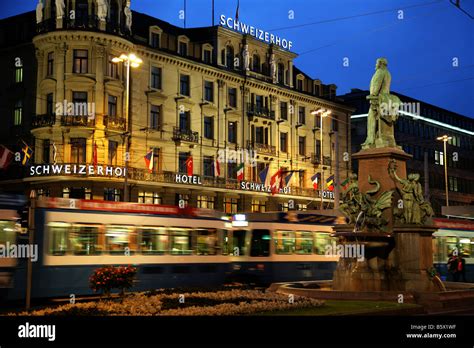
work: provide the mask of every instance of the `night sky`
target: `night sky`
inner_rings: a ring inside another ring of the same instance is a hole
[[[338,87],[338,95],[349,92],[351,88],[368,89],[376,58],[383,56],[387,58],[392,76],[392,90],[474,118],[474,20],[446,0],[270,0],[240,0],[239,20],[293,41],[293,51],[301,55],[295,61],[296,66],[314,78],[320,78],[324,84],[335,83]],[[179,19],[179,11],[183,9],[184,0],[132,0],[132,9],[183,27],[183,20]],[[211,0],[187,0],[187,27],[207,26],[212,24]],[[4,18],[34,9],[38,0],[0,0],[0,18]],[[220,13],[234,18],[238,0],[215,0],[215,24],[219,23]],[[474,0],[460,0],[461,7],[474,18]],[[342,62],[348,57],[349,66],[345,67]],[[453,60],[457,58],[459,67],[453,67]],[[289,11],[294,11],[294,19],[289,19]]]

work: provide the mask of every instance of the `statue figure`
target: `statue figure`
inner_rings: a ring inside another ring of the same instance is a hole
[[[400,104],[400,99],[396,96],[390,94],[390,90],[391,76],[387,68],[387,61],[384,57],[376,60],[376,71],[371,79],[370,88],[370,95],[366,97],[370,102],[370,107],[367,120],[367,137],[365,141],[362,145],[362,149],[385,147],[397,147],[394,136],[394,125],[398,117],[398,111]]]
[[[250,58],[248,45],[247,42],[244,46],[242,55],[243,57],[243,67],[244,71],[249,71],[250,67]]]
[[[56,10],[57,18],[59,19],[64,17],[65,9],[65,5],[64,0],[55,0]]]
[[[108,0],[97,0],[97,14],[100,20],[102,21],[106,21],[107,17],[108,7],[109,7]]]
[[[384,192],[377,198],[373,198],[372,195],[375,195],[380,189],[380,183],[374,180],[373,181],[369,175],[368,182],[376,187],[364,193],[359,190],[357,178],[357,174],[351,174],[349,186],[343,197],[343,202],[340,207],[340,209],[345,216],[349,219],[349,224],[360,224],[360,228],[364,230],[376,232],[384,231],[385,226],[389,222],[382,216],[383,210],[391,207],[392,203],[393,191]],[[358,220],[362,218],[362,224]]]
[[[270,59],[270,75],[272,78],[273,83],[275,83],[277,78],[276,74],[277,72],[276,66],[276,62],[274,53],[272,53]]]
[[[403,187],[397,188],[402,198],[402,208],[394,208],[394,216],[398,222],[406,224],[424,224],[427,218],[433,216],[433,211],[430,203],[424,200],[422,187],[419,181],[420,176],[416,173],[409,174],[407,179],[401,179],[396,172],[396,161],[392,159],[389,165],[389,173],[392,178],[400,183]]]
[[[132,23],[132,12],[130,8],[130,0],[128,0],[126,5],[124,9],[125,19],[125,23],[127,28],[131,33]]]
[[[41,23],[43,20],[43,8],[44,8],[42,0],[38,0],[38,3],[36,7],[36,20],[37,24]]]

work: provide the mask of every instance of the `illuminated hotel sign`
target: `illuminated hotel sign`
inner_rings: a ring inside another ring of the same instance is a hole
[[[125,177],[126,172],[125,168],[120,167],[97,165],[66,164],[44,164],[40,165],[36,165],[30,166],[29,171],[30,176],[37,176],[60,175],[73,175],[96,176],[104,176]]]
[[[331,191],[325,190],[327,191],[323,191],[323,198],[335,199],[334,198],[334,193],[335,192]],[[320,198],[321,194],[320,191],[318,191],[318,195]]]
[[[190,176],[183,174],[176,174],[175,178],[175,182],[177,183],[188,184],[198,185],[202,185],[200,177],[194,175]]]
[[[245,181],[241,181],[240,184],[240,189],[242,190],[249,191],[266,192],[271,193],[271,186],[266,186],[260,183],[257,183]],[[291,193],[291,188],[289,187],[283,187],[285,188],[280,188],[279,193],[282,193],[287,194]]]
[[[239,32],[243,34],[248,34],[254,37],[259,40],[263,41],[269,44],[274,44],[286,50],[291,50],[293,42],[286,39],[270,33],[264,31],[253,26],[248,25],[241,22],[237,21],[230,17],[227,18],[225,15],[220,15],[220,25]]]

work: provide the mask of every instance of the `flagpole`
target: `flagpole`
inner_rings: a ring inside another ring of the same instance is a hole
[[[212,26],[214,26],[214,23],[215,13],[214,11],[215,9],[214,4],[215,6],[214,0],[212,0]]]
[[[186,0],[184,0],[184,28],[186,28],[186,15],[187,17],[186,8]]]

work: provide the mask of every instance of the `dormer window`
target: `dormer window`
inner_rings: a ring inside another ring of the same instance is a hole
[[[149,43],[152,48],[160,48],[161,46],[161,39],[162,31],[159,27],[155,26],[151,26],[153,27],[150,27],[149,38]]]
[[[280,84],[284,84],[285,82],[285,72],[284,65],[283,63],[279,63],[278,66],[278,74],[277,76],[279,85]]]
[[[204,44],[202,50],[202,59],[204,63],[208,64],[212,64],[212,46],[209,44]]]
[[[319,97],[321,94],[321,89],[320,82],[315,82],[314,85],[313,93],[314,95]]]
[[[253,57],[252,70],[256,72],[260,72],[260,58],[258,54],[254,54]]]
[[[299,91],[303,91],[303,79],[304,79],[303,77],[299,75],[298,77],[297,75],[296,88]]]
[[[188,47],[189,39],[185,36],[183,35],[178,37],[178,54],[184,57],[188,56]]]
[[[228,69],[232,69],[233,67],[234,54],[234,50],[233,46],[229,45],[227,45],[225,51],[225,61],[223,61],[223,64],[227,66]]]

